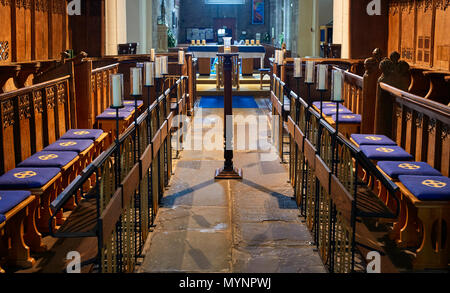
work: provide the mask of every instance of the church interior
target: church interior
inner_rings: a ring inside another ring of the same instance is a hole
[[[450,49],[450,0],[0,0],[0,274],[25,273],[394,273],[429,272],[450,272]]]

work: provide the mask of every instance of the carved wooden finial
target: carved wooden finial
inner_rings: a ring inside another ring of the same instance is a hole
[[[382,58],[382,50],[380,48],[376,48],[372,53],[372,56],[378,63],[381,62]]]
[[[379,82],[383,82],[390,85],[405,91],[407,91],[409,87],[410,81],[410,67],[408,63],[404,61],[400,61],[400,54],[395,51],[391,53],[389,58],[384,58],[380,63],[380,69],[382,73],[381,77],[379,78]]]

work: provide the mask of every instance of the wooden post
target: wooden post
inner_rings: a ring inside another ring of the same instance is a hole
[[[234,168],[233,163],[233,141],[232,130],[228,132],[232,135],[227,135],[227,124],[229,123],[231,127],[233,127],[232,112],[232,57],[239,54],[216,54],[220,57],[224,58],[223,70],[224,80],[224,158],[225,160],[223,168],[217,169],[215,175],[215,179],[242,179],[242,170]]]

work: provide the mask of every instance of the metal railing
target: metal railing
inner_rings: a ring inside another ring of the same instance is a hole
[[[183,76],[168,89],[148,108],[139,117],[135,117],[135,122],[120,136],[118,141],[103,153],[78,176],[51,204],[52,219],[63,209],[66,202],[71,198],[76,197],[78,205],[62,226],[56,231],[51,231],[52,236],[62,238],[74,238],[97,237],[97,250],[94,256],[88,259],[82,259],[82,265],[94,264],[94,270],[103,273],[132,272],[140,255],[157,213],[160,200],[172,174],[172,122],[176,114],[186,112],[179,107],[186,104],[181,100],[186,97],[186,93],[178,94],[179,90],[187,91],[187,77]],[[171,110],[171,103],[176,103],[176,108]],[[177,99],[171,101],[171,96]]]
[[[352,144],[342,135],[327,123],[325,119],[297,94],[289,90],[278,78],[274,77],[272,96],[273,102],[284,105],[285,93],[288,93],[290,105],[289,114],[284,121],[280,118],[280,124],[285,125],[281,130],[287,129],[290,137],[289,169],[290,179],[301,214],[305,219],[306,224],[311,232],[323,262],[331,272],[342,273],[355,272],[355,257],[359,247],[366,247],[358,236],[357,223],[363,218],[382,218],[395,219],[398,214],[399,203],[394,195],[399,188],[377,169],[373,162],[367,159],[356,146]],[[393,211],[376,195],[375,180],[383,185],[394,200]]]

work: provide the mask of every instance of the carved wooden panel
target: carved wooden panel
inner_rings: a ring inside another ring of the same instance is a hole
[[[35,59],[39,60],[43,60],[48,59],[49,54],[48,50],[49,36],[48,25],[49,27],[48,10],[49,0],[35,0],[35,5],[34,10],[35,16],[35,23],[33,24],[35,28],[35,47],[34,53]]]
[[[10,58],[11,54],[10,55],[11,41],[11,29],[10,25],[11,21],[11,9],[9,0],[0,0],[0,58],[0,63],[11,62]]]
[[[14,110],[14,103],[13,99],[5,99],[0,102],[1,126],[0,124],[1,132],[1,148],[3,155],[1,166],[1,169],[3,169],[3,172],[9,171],[15,167],[15,158],[14,135],[14,128],[16,123],[15,119]],[[10,157],[6,159],[6,153]]]
[[[34,117],[33,122],[33,129],[32,133],[36,134],[35,135],[35,147],[34,152],[36,152],[41,151],[44,147],[44,138],[43,131],[44,127],[43,104],[43,97],[42,90],[38,90],[33,92],[33,113]]]
[[[67,33],[66,28],[67,17],[65,12],[66,7],[65,0],[52,0],[51,9],[51,14],[49,20],[50,20],[49,29],[50,32],[49,37],[50,38],[49,43],[51,47],[49,49],[50,58],[59,58],[61,52],[67,49],[66,41],[66,37]]]
[[[56,100],[55,93],[56,90],[54,86],[45,88],[45,92],[44,119],[46,122],[44,126],[44,134],[46,134],[46,137],[44,137],[44,142],[48,145],[54,143],[56,140],[56,128],[57,130],[56,124],[55,109],[56,103],[55,105]]]
[[[435,27],[435,53],[434,64],[437,69],[444,70],[450,70],[450,39],[448,34],[450,26],[450,0],[437,0]]]
[[[389,33],[388,48],[388,52],[391,52],[396,51],[401,52],[400,41],[400,28],[401,22],[400,7],[400,3],[395,2],[391,2],[390,4],[389,2],[389,23],[388,27]]]
[[[19,127],[20,135],[19,137],[20,143],[18,147],[20,151],[20,159],[21,161],[31,156],[32,152],[31,143],[31,119],[32,115],[31,106],[31,93],[27,93],[18,97],[19,115]]]
[[[399,52],[401,53],[401,58],[408,62],[414,62],[415,52],[415,35],[416,37],[415,24],[416,19],[415,16],[415,2],[401,2],[399,6],[401,17],[401,48]]]
[[[16,44],[13,57],[13,61],[19,60],[22,61],[26,61],[31,60],[32,50],[32,27],[31,18],[32,14],[31,12],[32,4],[32,0],[14,0],[15,2],[14,18],[15,32],[14,36]]]

